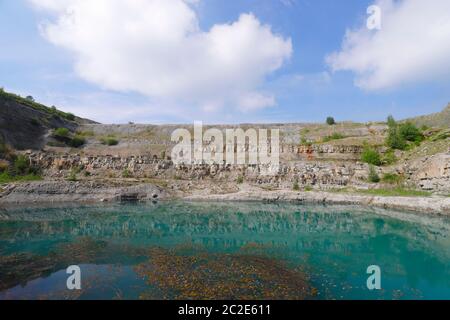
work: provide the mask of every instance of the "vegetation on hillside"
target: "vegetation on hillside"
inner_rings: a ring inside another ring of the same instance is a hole
[[[330,141],[343,139],[346,137],[342,134],[338,133],[333,133],[332,135],[326,136],[321,140],[325,143]]]
[[[67,128],[58,128],[53,131],[53,138],[54,138],[58,141],[65,144],[66,145],[76,148],[78,148],[82,146],[86,143],[86,139],[82,135],[78,134],[73,135]]]
[[[366,145],[362,153],[361,158],[362,162],[367,163],[371,165],[379,166],[382,164],[381,157],[378,151],[376,150],[372,147],[368,145]]]
[[[393,117],[389,116],[387,121],[388,127],[388,133],[386,141],[387,146],[393,149],[401,150],[405,150],[413,144],[418,145],[424,140],[424,136],[421,130],[412,123],[411,122],[397,123]]]
[[[440,112],[422,116],[417,117],[406,120],[420,127],[424,126],[431,127],[436,127],[449,128],[450,124],[450,104],[448,104],[448,105],[444,110]]]
[[[113,136],[107,136],[109,137],[104,137],[100,139],[100,142],[105,145],[110,146],[115,146],[119,144],[119,140],[118,140]]]
[[[71,113],[64,112],[60,110],[53,106],[52,107],[48,107],[42,104],[36,102],[33,97],[29,96],[25,98],[15,94],[7,92],[2,88],[0,88],[0,98],[4,98],[7,99],[12,100],[18,103],[32,108],[39,111],[52,115],[57,116],[63,119],[70,121],[74,121],[76,117]]]
[[[12,149],[10,148],[0,139],[0,183],[5,183],[17,181],[22,181],[37,180],[41,179],[39,172],[39,168],[32,165],[30,160],[27,156],[23,155],[16,155]]]
[[[376,170],[374,165],[370,165],[369,168],[369,173],[368,178],[369,182],[373,183],[377,183],[381,180]]]

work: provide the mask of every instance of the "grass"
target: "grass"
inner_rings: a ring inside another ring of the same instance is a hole
[[[390,173],[386,173],[385,175],[384,173],[382,180],[384,183],[395,184],[399,184],[403,181],[403,177],[402,177],[397,174]]]
[[[335,140],[340,140],[345,138],[345,136],[339,133],[333,133],[332,135],[324,137],[322,140],[323,144],[324,143]]]
[[[361,190],[357,190],[357,193],[368,194],[366,195],[383,196],[395,196],[416,197],[427,197],[432,195],[432,193],[430,192],[418,190],[409,189],[398,187],[396,188],[383,188],[377,189]]]
[[[8,173],[8,172],[4,172],[0,174],[0,183],[22,182],[29,181],[37,181],[42,180],[42,177],[38,175],[32,174],[21,176],[13,176]]]

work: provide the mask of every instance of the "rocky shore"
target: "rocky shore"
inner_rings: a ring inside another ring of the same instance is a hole
[[[251,201],[274,202],[317,203],[326,204],[359,205],[365,207],[376,207],[412,211],[424,214],[450,216],[450,198],[438,196],[426,197],[388,197],[318,191],[308,191],[276,190],[270,191],[264,190],[255,186],[243,185],[236,190],[232,190],[228,192],[214,192],[206,188],[192,188],[188,190],[175,192],[169,188],[163,188],[150,183],[134,184],[114,183],[103,181],[86,181],[82,182],[56,181],[39,181],[19,184],[10,184],[0,192],[0,206],[8,206],[32,204],[59,203],[87,203],[110,202],[172,200],[177,199],[193,201]]]
[[[274,191],[249,190],[231,194],[215,195],[194,195],[184,198],[190,200],[215,201],[247,201],[280,202],[284,201],[288,202],[307,203],[337,204],[344,205],[358,205],[366,207],[378,207],[388,209],[395,209],[413,211],[420,213],[427,214],[450,216],[450,198],[446,197],[395,197],[373,196],[354,194],[343,194],[328,192],[297,192],[288,190]]]

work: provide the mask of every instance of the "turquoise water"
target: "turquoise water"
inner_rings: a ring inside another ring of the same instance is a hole
[[[344,206],[312,206],[289,204],[181,202],[169,203],[162,202],[154,204],[119,204],[100,206],[77,206],[69,207],[0,209],[0,299],[183,299],[187,298],[328,299],[450,299],[450,220],[440,217],[431,217],[402,212]],[[81,270],[81,290],[68,290],[66,268],[71,265],[78,265]],[[381,270],[381,290],[368,290],[366,268],[371,265],[378,265]]]

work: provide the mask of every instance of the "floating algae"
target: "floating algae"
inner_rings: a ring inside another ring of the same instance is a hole
[[[135,269],[137,273],[144,277],[149,285],[157,288],[164,299],[241,299],[245,300],[254,299],[305,299],[311,296],[315,290],[309,286],[306,275],[298,270],[288,268],[279,261],[262,256],[239,254],[215,254],[203,252],[195,255],[181,255],[173,250],[158,249],[150,250],[150,258],[147,262],[139,264]],[[149,291],[142,294],[139,298],[146,299],[154,299],[154,294]]]
[[[39,255],[28,253],[18,253],[6,256],[0,256],[0,291],[19,285],[23,285],[32,280],[43,277],[47,277],[54,272],[65,269],[72,264],[100,264],[104,262],[112,263],[114,258],[119,262],[123,262],[123,257],[127,256],[131,259],[143,259],[145,251],[139,248],[126,245],[112,245],[104,241],[96,241],[87,237],[83,237],[72,243],[61,244],[57,246],[55,250],[50,251],[47,255]]]

